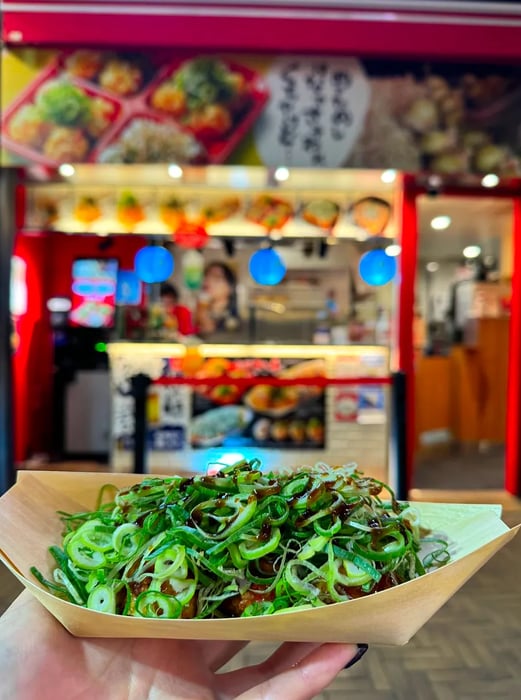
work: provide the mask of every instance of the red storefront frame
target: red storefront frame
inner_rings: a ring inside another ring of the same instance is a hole
[[[320,2],[260,0],[247,2],[207,0],[175,2],[157,0],[149,2],[82,0],[77,2],[34,0],[3,2],[2,40],[9,46],[21,45],[127,47],[174,47],[179,50],[192,49],[262,52],[297,52],[462,60],[477,59],[483,61],[521,61],[521,8],[514,3],[398,0],[391,6],[383,1],[327,0]],[[411,487],[413,474],[414,372],[412,329],[417,242],[416,197],[426,190],[413,176],[405,175],[402,208],[401,255],[398,339],[398,368],[407,375],[407,486]],[[514,200],[514,268],[510,346],[509,383],[506,452],[506,490],[521,496],[521,370],[518,363],[521,353],[521,182],[515,182],[505,191],[496,191],[494,196],[508,196]],[[482,188],[444,187],[444,194],[483,196]]]
[[[512,240],[513,252],[513,269],[509,345],[506,438],[505,463],[505,491],[516,496],[521,496],[521,282],[521,179],[514,179],[496,189],[486,191],[479,185],[465,186],[455,183],[443,183],[440,189],[444,196],[455,197],[494,197],[510,199],[513,205]],[[414,302],[418,232],[417,227],[417,197],[428,193],[430,188],[427,178],[418,178],[412,175],[405,175],[403,182],[401,217],[401,242],[402,249],[400,275],[398,338],[398,358],[399,368],[407,376],[406,395],[407,399],[406,412],[407,431],[406,462],[406,479],[408,490],[413,486],[414,454],[414,424],[415,416],[414,393],[414,354],[412,329]]]
[[[521,29],[521,13],[514,3],[401,0],[392,3],[375,0],[325,0],[321,2],[260,0],[247,2],[204,0],[134,2],[93,0],[76,2],[35,0],[20,1],[4,0],[2,39],[8,44],[85,45],[194,48],[257,51],[311,52],[346,53],[369,56],[427,56],[431,58],[500,59],[520,58],[519,33]]]

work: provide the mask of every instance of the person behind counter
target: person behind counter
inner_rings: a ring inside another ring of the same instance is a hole
[[[167,319],[165,324],[174,323],[179,333],[186,336],[194,334],[194,329],[191,312],[186,306],[179,304],[179,295],[177,290],[171,283],[162,283],[160,289],[160,297],[162,306]]]
[[[236,275],[229,266],[222,262],[211,262],[205,269],[203,278],[202,291],[197,306],[195,320],[198,334],[206,336],[218,331],[233,331],[239,328],[240,322],[237,305],[236,282]]]

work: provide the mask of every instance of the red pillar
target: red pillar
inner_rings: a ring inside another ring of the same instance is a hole
[[[399,275],[398,310],[398,369],[406,374],[406,379],[406,484],[407,490],[411,488],[413,478],[415,405],[413,328],[415,297],[415,285],[417,258],[418,236],[418,230],[416,200],[416,189],[414,179],[411,175],[404,175],[401,199],[401,217],[400,241],[401,249]]]
[[[518,197],[513,200],[513,264],[511,314],[509,337],[509,354],[507,404],[506,450],[505,489],[510,493],[517,496],[521,496],[521,199]]]

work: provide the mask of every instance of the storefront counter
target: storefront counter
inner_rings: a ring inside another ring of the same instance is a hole
[[[147,396],[147,467],[151,473],[202,472],[213,462],[230,463],[241,455],[259,458],[265,468],[291,467],[323,461],[338,463],[357,462],[365,472],[386,478],[389,416],[389,353],[387,348],[378,346],[260,345],[202,345],[188,347],[178,344],[118,343],[109,344],[112,399],[112,427],[111,460],[114,471],[131,471],[133,467],[134,403],[131,393],[131,377],[143,373],[152,380]]]

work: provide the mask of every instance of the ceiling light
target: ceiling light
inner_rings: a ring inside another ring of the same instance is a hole
[[[435,230],[445,230],[450,226],[451,222],[451,217],[444,215],[440,215],[442,216],[437,216],[432,219],[430,223],[431,228]]]
[[[439,270],[439,263],[438,263],[434,261],[431,261],[426,264],[426,270],[429,272],[435,272]]]
[[[385,252],[388,256],[393,257],[400,255],[401,251],[401,246],[397,244],[390,244],[392,245],[388,245],[385,249]]]
[[[75,173],[75,169],[73,165],[66,163],[64,163],[59,166],[58,170],[59,174],[63,177],[72,177]]]
[[[180,179],[183,175],[183,171],[181,167],[179,165],[175,164],[170,164],[168,167],[168,175],[173,179]]]
[[[396,179],[396,174],[397,176],[396,170],[392,169],[388,169],[388,170],[383,171],[381,175],[381,181],[386,184],[392,184]]]
[[[469,245],[471,246],[466,246],[463,250],[463,256],[468,259],[472,259],[477,258],[481,254],[481,250],[480,246],[474,245]]]
[[[487,174],[482,178],[481,183],[484,187],[488,188],[492,188],[496,187],[499,183],[499,178],[496,174],[492,173],[488,173],[490,174]]]
[[[275,171],[274,173],[274,177],[278,182],[282,182],[288,180],[290,174],[288,168],[284,167],[278,167]]]

